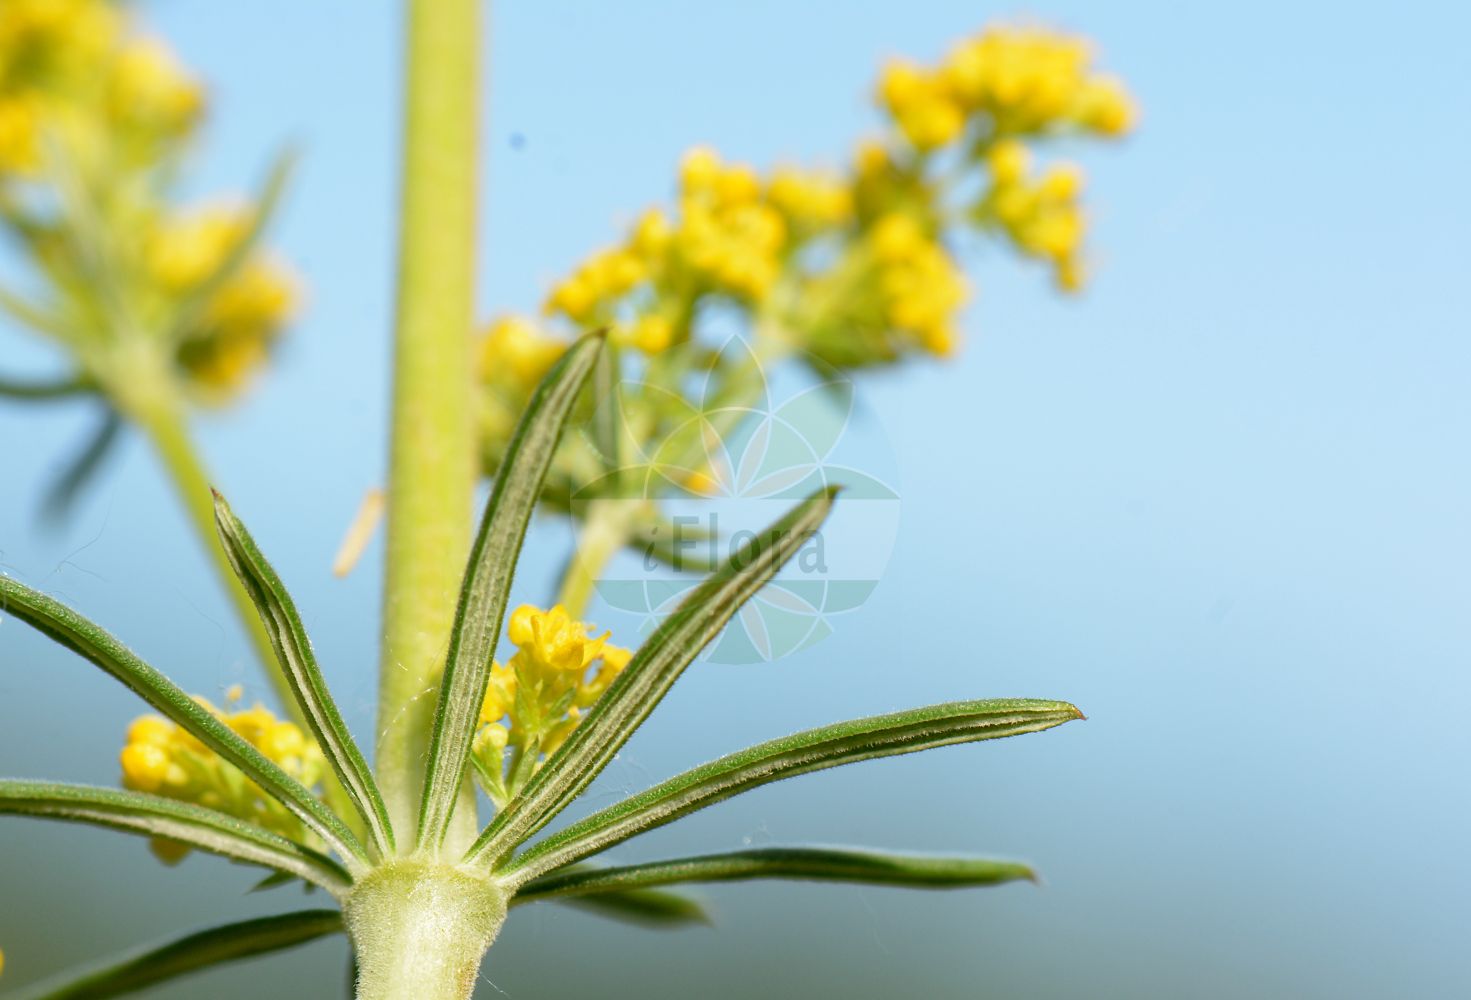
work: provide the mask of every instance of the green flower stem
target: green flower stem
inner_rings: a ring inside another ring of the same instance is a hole
[[[130,388],[114,397],[121,399],[128,413],[149,439],[171,481],[197,537],[221,583],[280,704],[291,719],[305,728],[306,722],[300,706],[283,671],[257,609],[234,572],[216,531],[211,479],[188,432],[187,419],[176,387],[161,366],[150,376],[145,374],[150,366],[139,364],[126,367],[133,377],[119,380]],[[361,826],[343,787],[330,773],[323,778],[323,795],[330,806],[356,832],[361,833]]]
[[[479,0],[408,0],[407,37],[397,314],[387,510],[384,631],[380,671],[377,773],[396,830],[415,830],[438,687],[470,544],[476,466],[471,400],[471,346],[476,206],[480,17]],[[449,840],[474,836],[473,792],[468,783]]]
[[[578,532],[574,550],[561,583],[559,601],[573,619],[583,619],[601,575],[607,564],[632,538],[639,524],[654,511],[653,503],[644,500],[600,499],[591,502],[586,516]]]
[[[183,408],[176,389],[161,378],[157,387],[147,394],[147,399],[129,407],[128,413],[149,439],[185,511],[199,543],[207,553],[212,567],[219,578],[280,703],[295,721],[302,722],[301,711],[278,664],[272,644],[252,601],[236,577],[216,533],[211,487],[215,484],[206,470],[189,434]]]

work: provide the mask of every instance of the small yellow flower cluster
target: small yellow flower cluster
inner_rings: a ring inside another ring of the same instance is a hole
[[[489,324],[479,337],[476,348],[476,373],[483,390],[476,395],[482,442],[496,453],[507,442],[535,387],[568,346],[566,342],[544,331],[531,319],[515,315],[502,317]]]
[[[253,253],[210,290],[194,329],[189,330],[179,349],[179,361],[205,401],[224,402],[237,394],[264,365],[270,349],[296,311],[300,295],[294,274],[282,262],[260,253]],[[167,300],[186,297],[215,279],[247,237],[253,220],[251,209],[235,206],[212,206],[163,220],[148,234],[144,248],[148,276]]]
[[[743,299],[758,300],[770,289],[779,274],[781,254],[787,242],[787,225],[781,213],[763,198],[762,183],[753,168],[743,164],[724,164],[714,150],[699,146],[686,154],[680,168],[680,223],[670,247],[680,263],[711,288]]]
[[[923,154],[965,140],[960,152],[967,162],[981,161],[989,170],[991,185],[973,211],[974,221],[997,227],[1025,254],[1049,261],[1062,291],[1077,291],[1083,283],[1082,247],[1087,227],[1080,203],[1082,173],[1075,165],[1057,165],[1035,178],[1028,177],[1030,152],[1022,140],[1064,131],[1113,138],[1130,131],[1138,114],[1132,100],[1117,79],[1093,71],[1091,49],[1084,39],[1039,29],[994,28],[959,44],[939,66],[930,69],[907,62],[892,62],[881,75],[879,99],[909,143]],[[870,164],[869,176],[890,180],[893,176]]]
[[[695,380],[735,399],[752,383],[701,337],[708,317],[733,318],[745,326],[762,361],[799,354],[842,369],[893,364],[917,355],[950,356],[959,346],[960,312],[972,294],[955,251],[968,233],[993,238],[1049,265],[1059,289],[1073,292],[1083,284],[1086,218],[1082,205],[1082,172],[1070,164],[1031,168],[1032,151],[1056,135],[1106,139],[1127,133],[1136,118],[1134,103],[1118,81],[1097,71],[1091,47],[1081,38],[1041,29],[998,27],[963,41],[934,66],[898,61],[884,69],[876,91],[890,126],[884,136],[861,143],[851,163],[835,174],[782,166],[764,173],[698,146],[681,160],[675,204],[645,210],[618,244],[597,253],[551,290],[544,311],[582,328],[607,327],[612,342],[639,351],[617,400],[628,440],[619,457],[649,454],[688,419],[686,392]],[[579,489],[616,481],[586,447],[587,435],[567,436],[543,500],[566,511]],[[493,475],[514,421],[486,420],[485,469]]]
[[[958,342],[954,316],[967,299],[968,287],[963,274],[943,246],[910,215],[891,213],[881,218],[870,231],[869,239],[878,270],[887,322],[895,329],[912,335],[925,350],[939,356],[951,355]]]
[[[158,39],[142,38],[129,41],[120,49],[112,65],[107,97],[109,113],[125,134],[179,135],[188,132],[198,121],[204,110],[203,90],[187,73],[169,48]]]
[[[509,381],[529,391],[541,380],[567,347],[566,343],[543,332],[531,321],[523,317],[508,316],[493,322],[481,338],[478,355],[478,371],[482,382],[490,383],[499,380]]]
[[[791,229],[803,231],[814,231],[843,225],[851,220],[854,211],[853,198],[849,185],[839,176],[787,166],[776,168],[767,184],[767,198],[771,205],[781,212]]]
[[[547,300],[547,312],[564,314],[575,323],[588,325],[603,304],[619,298],[638,285],[648,276],[647,268],[639,256],[623,248],[613,248],[596,253],[576,269],[571,276],[556,286]]]
[[[162,717],[150,715],[137,718],[129,728],[120,758],[123,787],[217,810],[301,842],[308,836],[301,821],[239,771],[174,723]],[[239,710],[232,709],[242,694],[237,686],[229,692],[230,710],[222,710],[201,697],[195,700],[309,789],[323,778],[326,762],[318,746],[293,723],[280,720],[262,706]],[[156,838],[150,844],[156,856],[168,863],[176,863],[188,853],[188,847],[166,838]]]
[[[805,237],[844,221],[851,215],[851,200],[844,184],[835,178],[784,168],[765,181],[748,165],[725,163],[711,148],[690,149],[681,162],[678,207],[673,214],[654,207],[639,217],[623,244],[595,254],[551,290],[545,310],[582,326],[610,324],[614,341],[633,346],[646,354],[658,354],[683,337],[698,298],[714,294],[748,306],[758,304],[772,289],[782,272],[785,256]]]
[[[203,91],[161,42],[130,36],[124,18],[111,0],[5,0],[0,5],[0,174],[29,176],[40,169],[45,134],[66,132],[74,143],[105,147],[109,154],[131,159],[152,156],[156,146],[185,136],[193,129],[203,110]]]
[[[213,275],[229,255],[247,235],[252,219],[248,208],[235,204],[214,204],[162,220],[147,233],[144,250],[147,265],[152,278],[166,291],[175,295],[191,292]]]
[[[1046,260],[1052,264],[1059,287],[1066,291],[1076,291],[1083,283],[1080,252],[1086,226],[1080,201],[1083,184],[1082,171],[1073,164],[1056,164],[1034,179],[1029,179],[1029,153],[1024,145],[1014,140],[1004,140],[991,147],[987,159],[993,183],[981,207],[982,213],[994,218],[1024,253]]]
[[[546,611],[524,604],[512,613],[507,631],[509,640],[519,648],[507,664],[493,664],[473,749],[492,796],[502,806],[537,769],[541,760],[558,749],[582,719],[584,713],[611,684],[632,658],[630,651],[607,643],[608,635],[589,637],[586,624],[573,620],[560,604]],[[513,751],[509,763],[504,754],[509,746]]]
[[[887,66],[878,85],[878,98],[908,140],[919,150],[933,150],[956,141],[975,122],[985,141],[1008,135],[1030,135],[1061,127],[1070,127],[1110,137],[1128,132],[1137,116],[1132,101],[1117,79],[1092,72],[1092,55],[1086,40],[1045,30],[997,27],[958,44],[940,66],[930,70],[908,61],[894,61]]]

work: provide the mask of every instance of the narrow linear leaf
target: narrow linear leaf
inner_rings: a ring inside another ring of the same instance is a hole
[[[1034,870],[1022,863],[987,859],[896,854],[847,848],[801,847],[774,847],[690,857],[618,867],[558,869],[524,884],[515,899],[527,896],[533,899],[579,897],[596,900],[603,893],[621,893],[677,884],[770,879],[824,881],[913,888],[944,889],[997,885],[1020,880],[1035,880]]]
[[[713,551],[715,536],[683,525],[676,525],[671,521],[658,522],[644,537],[630,541],[630,546],[647,559],[662,563],[678,572],[697,574],[710,574],[719,569],[719,563],[699,550],[703,548]]]
[[[622,456],[624,431],[620,384],[621,367],[618,347],[609,343],[599,356],[594,375],[595,397],[596,404],[591,425],[592,436],[603,465],[603,472],[616,480],[625,470]]]
[[[719,633],[735,612],[777,573],[821,525],[831,509],[837,489],[829,487],[812,495],[731,556],[722,568],[693,591],[680,607],[658,627],[557,753],[549,759],[520,796],[501,812],[467,853],[466,860],[494,864],[547,823],[594,779],[639,727],[693,659]]]
[[[322,750],[365,825],[373,848],[380,857],[394,854],[394,836],[387,810],[372,772],[342,718],[314,656],[308,636],[290,594],[249,533],[221,495],[214,492],[216,526],[231,566],[258,610],[290,688]]]
[[[262,879],[247,891],[253,893],[268,891],[272,889],[291,884],[297,881],[293,876],[283,872],[273,872]]]
[[[368,862],[362,846],[350,830],[305,787],[106,631],[43,593],[0,575],[0,615],[11,614],[104,670],[245,774],[299,818],[345,860],[351,871]]]
[[[320,909],[252,919],[205,929],[115,958],[81,972],[67,973],[14,994],[11,1000],[100,1000],[129,994],[218,965],[292,948],[344,930],[341,915],[338,910]]]
[[[433,852],[441,845],[461,787],[515,569],[529,521],[568,416],[599,355],[604,336],[592,333],[571,346],[538,386],[508,446],[470,554],[453,628],[434,722],[419,819],[418,848]]]
[[[0,814],[24,815],[93,824],[153,836],[169,838],[234,860],[265,866],[340,893],[352,883],[351,875],[331,858],[278,835],[217,811],[148,794],[96,787],[43,782],[0,780]]]
[[[48,380],[31,380],[0,375],[0,397],[31,401],[68,400],[95,393],[96,385],[82,377],[72,377]]]
[[[123,424],[117,411],[108,406],[100,424],[89,436],[83,448],[67,462],[62,471],[47,489],[42,504],[42,512],[45,518],[53,522],[61,521],[68,515],[79,496],[95,479],[119,440]]]
[[[507,874],[526,881],[688,814],[773,781],[868,759],[911,753],[952,744],[1012,736],[1048,729],[1082,717],[1076,706],[1063,702],[1025,699],[1004,699],[949,703],[881,716],[853,720],[788,736],[754,746],[689,771],[590,816],[528,849],[502,870]]]
[[[511,906],[545,900],[573,907],[609,919],[656,929],[671,929],[696,925],[711,926],[713,921],[705,907],[698,901],[678,893],[651,889],[593,891],[587,894],[573,894],[517,896],[512,899]]]

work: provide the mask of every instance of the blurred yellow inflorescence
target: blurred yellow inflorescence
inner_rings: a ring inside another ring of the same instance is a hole
[[[957,250],[968,239],[991,237],[1048,266],[1060,291],[1079,291],[1087,272],[1082,170],[1071,162],[1034,166],[1038,147],[1053,138],[1112,139],[1130,132],[1138,113],[1121,82],[1096,70],[1090,45],[1082,38],[1036,27],[994,27],[958,44],[934,66],[899,59],[884,66],[875,95],[887,126],[884,136],[861,141],[845,170],[829,171],[780,166],[766,174],[697,146],[681,159],[674,203],[645,209],[616,243],[592,255],[550,289],[541,322],[520,316],[491,323],[480,344],[483,459],[487,472],[495,474],[518,415],[538,380],[575,331],[606,328],[612,344],[629,354],[641,389],[626,381],[617,402],[625,438],[616,461],[661,453],[697,408],[689,387],[702,383],[705,397],[727,407],[760,388],[751,372],[722,371],[724,352],[701,332],[733,318],[750,332],[754,355],[764,364],[794,352],[838,369],[891,365],[913,356],[949,357],[961,344],[962,310],[974,294]],[[602,485],[607,458],[584,436],[567,436],[542,499],[565,510],[592,485]]]
[[[884,70],[878,87],[879,99],[909,141],[920,150],[933,150],[958,140],[979,120],[985,139],[1008,135],[1034,135],[1069,127],[1106,136],[1121,135],[1131,128],[1137,113],[1126,91],[1115,78],[1093,72],[1091,47],[1085,39],[1044,29],[997,27],[959,43],[939,65],[930,69],[907,60],[894,60]]]
[[[191,335],[180,341],[178,359],[206,400],[226,399],[244,385],[263,366],[271,347],[295,312],[299,299],[298,284],[292,271],[278,259],[257,252],[237,266],[207,294]],[[249,235],[254,210],[246,206],[211,206],[163,219],[148,233],[146,256],[148,275],[163,295],[181,297],[195,295],[217,275]]]
[[[631,660],[630,651],[607,643],[608,635],[591,637],[585,624],[572,619],[561,605],[546,611],[524,604],[511,614],[507,637],[519,648],[507,664],[493,664],[473,748],[480,773],[498,806],[510,800],[545,758],[560,747],[582,719],[584,711],[602,695]]]
[[[0,7],[0,171],[37,176],[45,171],[48,142],[84,146],[94,150],[105,143],[135,161],[155,154],[158,145],[184,136],[196,125],[204,109],[204,92],[162,42],[132,35],[118,4],[104,0],[6,0]]]
[[[176,724],[160,716],[150,715],[137,718],[128,730],[126,744],[120,755],[123,786],[128,788],[214,809],[300,842],[311,842],[301,821],[237,769]],[[234,709],[242,694],[237,686],[229,692],[230,707],[222,710],[201,697],[194,699],[308,789],[324,779],[325,760],[317,744],[292,722],[281,720],[259,704],[249,709]],[[150,846],[160,859],[173,864],[184,857],[190,849],[175,841],[154,837]]]
[[[964,228],[1003,237],[1023,254],[1048,262],[1061,289],[1075,292],[1084,281],[1082,171],[1069,163],[1032,171],[1033,146],[1055,136],[1113,138],[1129,132],[1138,114],[1118,80],[1094,70],[1091,46],[1082,38],[1039,28],[995,27],[962,42],[934,67],[897,59],[883,68],[876,97],[891,127],[887,138],[863,142],[846,173],[807,171],[785,165],[764,176],[748,165],[724,161],[710,148],[693,148],[681,161],[676,204],[645,210],[618,244],[594,254],[550,290],[544,312],[581,329],[606,326],[615,342],[651,358],[693,339],[707,304],[743,313],[756,333],[844,367],[891,363],[915,352],[947,357],[959,343],[959,314],[970,293],[954,248]],[[517,368],[514,343],[492,335],[486,339],[482,375],[493,392],[508,381],[501,368]],[[559,344],[566,338],[538,330],[525,319],[517,321],[537,343]]]
[[[111,370],[114,359],[129,352],[108,349],[124,337],[152,337],[172,357],[182,381],[202,402],[219,403],[234,397],[263,365],[270,347],[294,314],[299,298],[296,280],[283,264],[256,249],[261,211],[254,205],[181,211],[170,204],[166,193],[177,163],[205,114],[205,92],[165,43],[135,31],[128,7],[116,0],[3,0],[0,4],[0,218],[34,253],[56,301],[38,304],[37,314],[57,316],[38,331],[67,342],[93,382],[108,390],[110,378],[124,383],[130,376]]]

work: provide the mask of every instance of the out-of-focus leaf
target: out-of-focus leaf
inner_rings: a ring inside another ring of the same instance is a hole
[[[18,992],[10,1000],[99,1000],[131,994],[217,965],[292,948],[343,930],[341,914],[337,910],[320,909],[252,919],[196,932],[107,961],[82,972],[67,973]]]
[[[108,408],[99,426],[88,438],[83,448],[66,464],[61,473],[46,491],[42,506],[43,515],[52,522],[61,521],[68,515],[79,496],[95,479],[120,438],[122,420],[115,410]]]

